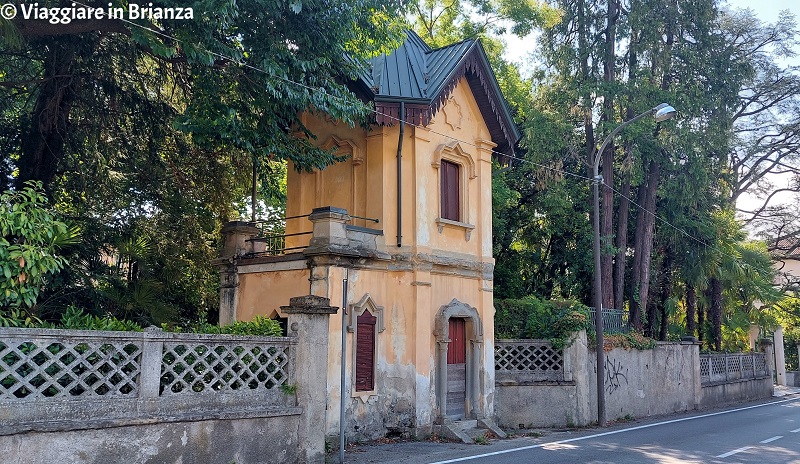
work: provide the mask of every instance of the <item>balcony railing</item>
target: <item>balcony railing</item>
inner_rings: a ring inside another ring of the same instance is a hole
[[[628,316],[628,311],[620,309],[606,308],[602,308],[603,328],[604,333],[611,334],[628,332],[630,330]],[[595,324],[596,312],[594,308],[590,308],[591,322],[593,328]]]
[[[248,258],[283,255],[292,252],[297,252],[307,248],[313,235],[312,231],[285,233],[287,221],[298,219],[309,218],[311,214],[286,217],[276,217],[256,222],[261,230],[260,234],[247,240],[253,244],[252,251],[243,256]],[[349,215],[346,227],[348,238],[350,238],[351,232],[355,235],[362,234],[372,235],[377,234],[382,234],[381,230],[374,229],[352,225],[353,220],[361,220],[366,222],[379,223],[380,219]],[[309,235],[308,239],[298,238]],[[287,246],[288,242],[292,246]]]

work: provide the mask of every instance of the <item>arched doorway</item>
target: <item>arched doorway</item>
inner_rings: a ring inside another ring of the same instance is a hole
[[[441,307],[436,316],[434,332],[437,344],[436,387],[437,418],[440,423],[446,419],[455,420],[467,417],[480,418],[484,416],[479,399],[479,392],[483,335],[482,324],[476,309],[455,299]]]

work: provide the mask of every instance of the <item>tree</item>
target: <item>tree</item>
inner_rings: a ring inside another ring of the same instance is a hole
[[[257,164],[261,197],[269,205],[280,193],[287,159],[302,169],[320,168],[339,160],[333,153],[313,147],[313,135],[303,126],[299,115],[305,110],[322,111],[350,124],[367,123],[369,110],[345,84],[363,69],[363,58],[391,46],[399,31],[394,20],[400,2],[354,0],[332,4],[319,0],[281,1],[248,0],[235,2],[188,2],[180,6],[194,8],[194,20],[144,20],[136,24],[117,21],[75,21],[55,28],[36,21],[2,22],[16,39],[4,34],[0,56],[0,153],[0,183],[22,187],[27,180],[40,180],[54,207],[86,230],[83,244],[73,247],[75,267],[46,290],[47,302],[65,307],[73,299],[99,311],[110,306],[105,290],[122,282],[131,292],[136,283],[104,264],[102,258],[117,255],[121,244],[144,236],[152,246],[141,260],[150,276],[167,285],[159,295],[180,307],[186,318],[216,308],[215,279],[209,260],[214,259],[220,224],[239,215],[238,206],[247,195],[253,164]],[[58,6],[57,0],[38,2],[41,7]],[[156,7],[172,5],[154,1]]]
[[[59,254],[59,248],[73,241],[77,237],[77,232],[59,219],[49,206],[39,183],[29,182],[21,191],[6,191],[0,194],[0,310],[19,308],[30,309],[34,307],[41,292],[50,277],[62,270],[67,264],[65,257]]]

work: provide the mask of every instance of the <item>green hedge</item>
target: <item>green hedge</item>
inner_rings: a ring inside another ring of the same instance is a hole
[[[569,300],[542,300],[532,295],[521,299],[515,299],[495,300],[495,337],[499,339],[546,339],[551,341],[556,349],[560,349],[570,345],[572,341],[573,333],[590,328],[590,313],[588,307],[578,302]]]
[[[0,327],[54,328],[80,330],[127,331],[141,332],[144,328],[133,321],[118,319],[108,314],[104,316],[98,316],[85,313],[82,309],[74,306],[69,306],[62,316],[61,320],[55,324],[42,321],[35,317],[19,312],[10,315],[14,317],[0,317]],[[282,329],[277,321],[261,316],[256,316],[252,321],[238,321],[225,326],[219,326],[207,323],[195,323],[185,327],[162,325],[162,329],[169,332],[247,335],[270,336],[282,336]]]

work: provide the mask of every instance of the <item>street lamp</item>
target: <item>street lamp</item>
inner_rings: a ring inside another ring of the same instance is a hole
[[[623,122],[612,131],[605,139],[599,149],[593,152],[593,244],[594,266],[594,291],[595,325],[597,364],[596,372],[598,420],[598,426],[604,426],[606,421],[604,389],[604,369],[603,332],[601,264],[600,249],[600,231],[599,184],[603,182],[603,178],[599,173],[599,166],[603,152],[612,139],[625,127],[651,114],[658,123],[671,118],[677,113],[674,108],[666,103],[661,104],[638,115],[627,121]]]

